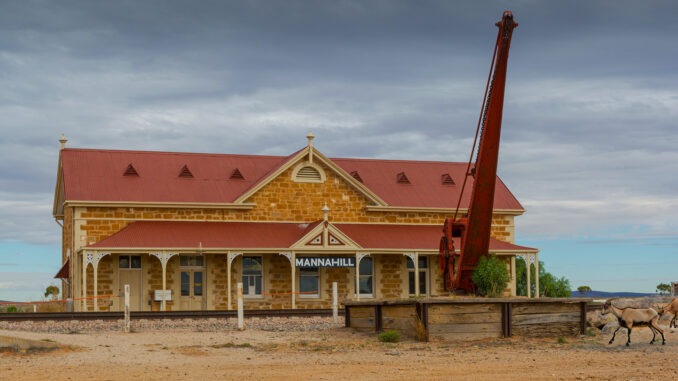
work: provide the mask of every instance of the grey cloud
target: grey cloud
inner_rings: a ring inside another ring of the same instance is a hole
[[[500,169],[500,175],[529,211],[519,219],[521,235],[568,234],[633,218],[659,232],[674,232],[675,199],[678,135],[674,134],[678,96],[673,66],[678,54],[672,47],[678,26],[672,19],[678,7],[671,2],[530,2],[365,1],[143,2],[8,2],[0,16],[0,122],[4,135],[0,143],[0,194],[4,203],[1,239],[34,242],[58,242],[58,227],[50,217],[58,151],[58,135],[65,133],[74,147],[287,155],[304,145],[307,131],[315,132],[317,145],[327,156],[464,161],[468,158],[496,32],[495,23],[506,6],[513,10],[520,25],[514,35],[509,68]],[[550,222],[558,215],[560,224]]]

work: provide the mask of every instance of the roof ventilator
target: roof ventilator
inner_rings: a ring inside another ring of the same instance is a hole
[[[188,165],[184,165],[181,170],[179,174],[179,177],[189,178],[193,178],[194,177],[192,173],[187,166]]]
[[[363,180],[359,174],[358,171],[353,171],[349,173],[353,178],[362,183],[363,183]]]
[[[397,182],[403,184],[411,184],[410,180],[408,178],[404,172],[401,172],[397,174]]]
[[[322,178],[320,172],[315,168],[310,166],[306,166],[302,168],[297,172],[297,178],[300,179],[316,181],[322,181]]]
[[[441,183],[444,185],[455,185],[455,183],[449,173],[446,173],[441,176]]]
[[[132,164],[130,163],[123,174],[123,176],[137,176],[138,178],[139,174],[138,173]]]
[[[230,179],[237,179],[242,180],[246,179],[244,177],[238,168],[235,168],[231,175],[230,174]]]

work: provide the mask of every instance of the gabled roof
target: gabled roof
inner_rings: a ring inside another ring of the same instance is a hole
[[[434,208],[455,208],[459,195],[467,167],[467,163],[420,161],[362,159],[336,158],[332,160],[346,171],[350,173],[356,172],[362,180],[363,184],[381,197],[391,206],[400,206]],[[501,180],[497,177],[494,205],[494,209],[506,209],[523,210],[522,206]],[[473,178],[469,178],[461,204],[462,208],[469,207]],[[455,184],[449,184],[442,180],[442,175],[449,175]]]
[[[446,162],[365,159],[327,158],[313,147],[306,147],[286,157],[278,156],[242,155],[86,149],[62,148],[55,197],[55,215],[58,214],[58,206],[63,202],[138,203],[228,204],[243,205],[248,198],[287,169],[308,159],[309,152],[320,162],[361,193],[376,207],[429,208],[454,208],[458,199],[467,164]],[[522,206],[498,177],[495,195],[494,210],[523,211]],[[468,208],[473,179],[469,179],[461,204],[462,208]],[[231,177],[236,169],[242,175],[235,178]],[[137,175],[129,175],[131,165]],[[192,177],[186,176],[187,168]]]
[[[284,161],[284,157],[270,156],[211,154],[109,150],[73,149],[67,148],[62,150],[61,155],[65,200],[113,202],[152,202],[156,203],[171,202],[194,203],[230,203]],[[123,176],[130,163],[139,176]],[[230,179],[236,167],[243,176],[243,179]],[[192,178],[180,175],[186,173],[183,168],[189,168]]]
[[[123,229],[109,237],[86,248],[91,249],[114,250],[118,249],[213,250],[231,250],[248,249],[271,250],[304,249],[298,243],[313,239],[322,222],[296,223],[246,222],[138,221],[130,224]],[[437,225],[353,224],[336,223],[329,226],[331,232],[334,228],[351,241],[344,247],[349,251],[358,248],[368,251],[378,251],[401,250],[429,252],[438,251],[438,244],[441,234],[441,227]],[[490,253],[508,252],[536,252],[536,249],[491,239],[490,244]],[[307,246],[308,250],[318,250]]]

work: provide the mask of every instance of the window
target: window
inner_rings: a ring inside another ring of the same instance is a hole
[[[299,286],[300,298],[316,298],[320,296],[319,290],[320,280],[319,272],[319,268],[315,267],[311,268],[299,268]]]
[[[365,257],[360,261],[359,268],[359,292],[361,296],[373,296],[373,259],[370,257]]]
[[[180,258],[180,266],[183,267],[204,267],[204,257],[202,256],[187,256],[181,255]]]
[[[118,260],[119,262],[119,268],[122,269],[140,269],[141,267],[141,256],[136,255],[138,256],[119,256]]]
[[[188,272],[181,272],[181,296],[190,296],[190,273]]]
[[[203,275],[202,271],[196,271],[192,273],[194,277],[193,290],[193,295],[196,296],[202,296],[203,294],[203,288],[202,286],[203,282],[202,277],[203,279]]]
[[[428,273],[428,257],[418,257],[419,275],[419,287],[420,295],[427,295]],[[415,285],[415,270],[413,261],[408,256],[407,261],[407,265],[409,281],[409,294],[414,296],[416,294]]]
[[[262,296],[263,266],[262,257],[243,257],[242,264],[242,274],[243,292],[244,296],[254,297],[255,296]]]

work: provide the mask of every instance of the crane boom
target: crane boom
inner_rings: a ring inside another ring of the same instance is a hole
[[[481,129],[478,153],[475,166],[467,175],[474,176],[474,181],[468,215],[460,218],[446,218],[443,228],[443,234],[440,244],[440,264],[444,274],[445,288],[450,291],[461,289],[466,292],[473,292],[472,274],[482,256],[488,256],[497,169],[508,56],[513,29],[518,26],[510,11],[504,11],[501,21],[495,23],[499,28],[492,64],[479,125]],[[459,240],[460,252],[455,251],[454,238]]]

